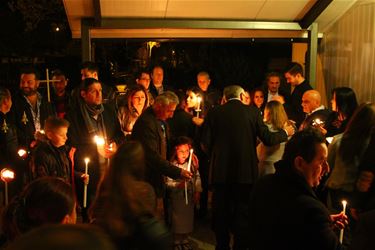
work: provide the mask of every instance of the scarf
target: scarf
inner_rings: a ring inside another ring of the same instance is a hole
[[[95,121],[101,120],[102,126],[104,132],[105,134],[105,129],[102,117],[101,116],[104,110],[104,108],[102,104],[98,105],[90,105],[86,104],[83,100],[80,103],[81,114],[82,112],[84,122],[86,127],[89,134],[93,136],[99,134],[99,129],[96,122]]]

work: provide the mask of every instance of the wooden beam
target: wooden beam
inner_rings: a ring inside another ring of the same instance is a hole
[[[95,26],[99,26],[101,22],[102,17],[101,14],[101,9],[100,0],[91,0],[93,1],[94,17],[95,22]]]
[[[333,0],[318,0],[305,15],[299,22],[300,25],[302,29],[307,29],[316,19],[328,6]]]

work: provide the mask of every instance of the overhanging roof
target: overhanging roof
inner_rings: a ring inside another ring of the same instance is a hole
[[[81,20],[84,19],[90,23],[90,38],[248,38],[262,37],[266,38],[283,37],[306,37],[306,30],[312,22],[317,22],[319,31],[322,32],[347,10],[351,7],[356,0],[63,0],[73,38],[81,38]]]

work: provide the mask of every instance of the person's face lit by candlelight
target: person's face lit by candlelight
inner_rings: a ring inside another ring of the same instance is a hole
[[[262,91],[256,91],[254,94],[253,103],[254,101],[255,107],[256,105],[259,109],[261,107],[264,101],[264,96]]]
[[[102,104],[102,87],[100,83],[94,83],[90,85],[86,91],[85,90],[81,91],[81,95],[85,102],[89,105],[98,105]]]
[[[197,82],[199,87],[203,92],[207,91],[211,81],[208,75],[203,73],[202,74],[198,74],[197,78]]]
[[[193,109],[197,107],[198,105],[198,95],[192,91],[188,91],[187,93],[186,102],[187,106],[189,109]]]
[[[132,97],[131,101],[133,106],[137,111],[139,114],[143,112],[142,111],[144,107],[146,99],[146,95],[145,95],[144,91],[136,91]]]
[[[318,186],[320,182],[323,175],[329,172],[329,166],[327,160],[328,151],[325,143],[321,143],[315,145],[315,152],[316,150],[315,156],[311,162],[308,162],[300,156],[296,157],[294,163],[297,169],[303,175],[310,187],[314,187]]]
[[[183,144],[175,147],[177,159],[178,163],[181,164],[185,163],[189,156],[190,150],[190,148],[188,144]]]
[[[37,90],[39,86],[39,82],[36,78],[36,75],[33,73],[29,73],[31,74],[23,74],[21,75],[20,84],[19,86],[21,91],[23,95],[28,96],[32,96],[37,93]]]
[[[160,67],[155,67],[152,72],[152,80],[155,87],[161,87],[163,84],[164,72],[162,68]]]
[[[280,77],[276,76],[273,76],[269,77],[269,78],[267,82],[268,89],[272,94],[276,94],[277,93],[280,86]]]
[[[65,145],[66,142],[68,137],[67,136],[68,127],[60,127],[53,130],[49,131],[46,132],[46,136],[55,147],[60,147],[64,145]]]
[[[286,73],[284,74],[286,75],[284,75],[287,82],[288,83],[292,85],[290,86],[296,86],[300,83],[302,78],[301,74],[298,73],[294,75],[288,72]]]

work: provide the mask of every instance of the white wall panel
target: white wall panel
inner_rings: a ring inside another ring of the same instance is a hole
[[[367,1],[358,1],[353,7],[325,32],[320,48],[327,91],[329,98],[332,87],[347,86],[354,89],[360,102],[369,101],[375,102],[375,35],[375,3]]]

